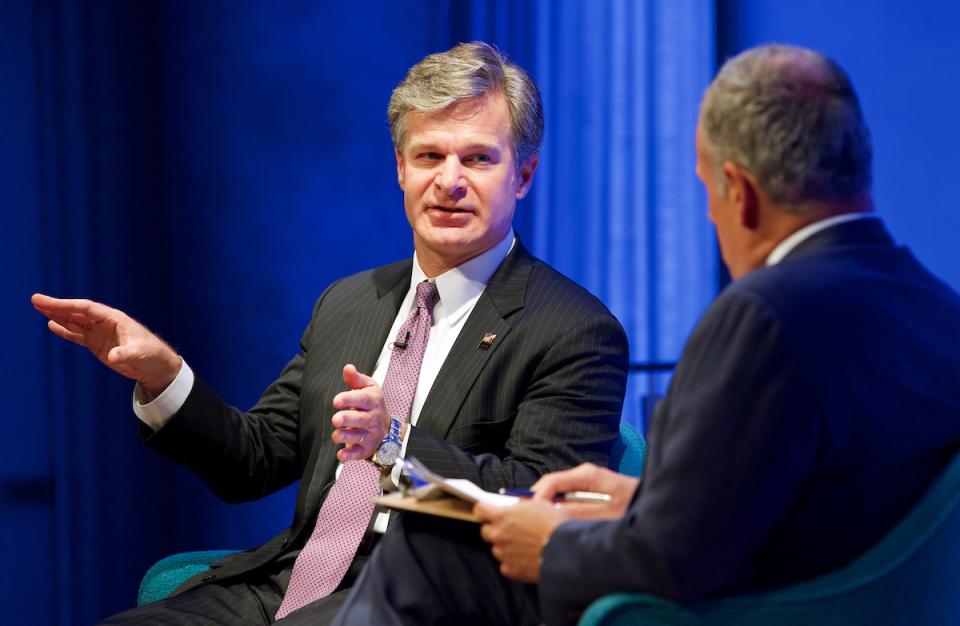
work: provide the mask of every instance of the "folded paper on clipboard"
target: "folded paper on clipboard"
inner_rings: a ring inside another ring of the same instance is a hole
[[[518,497],[485,491],[474,483],[465,479],[453,479],[445,478],[429,470],[412,456],[401,461],[403,474],[411,480],[416,486],[397,492],[382,495],[374,499],[374,502],[392,509],[408,511],[474,522],[481,522],[472,512],[475,503],[480,502],[497,506],[511,506],[518,501]]]

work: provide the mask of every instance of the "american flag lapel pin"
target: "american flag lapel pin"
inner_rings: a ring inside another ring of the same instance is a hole
[[[486,350],[490,348],[494,342],[497,336],[496,333],[486,333],[480,341],[478,345],[478,349]]]

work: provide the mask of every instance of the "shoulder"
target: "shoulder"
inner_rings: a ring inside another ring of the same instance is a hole
[[[386,265],[362,271],[339,279],[330,285],[319,298],[320,302],[326,298],[350,295],[355,298],[357,294],[370,293],[381,293],[391,290],[399,283],[410,279],[412,264],[412,259],[406,259]]]
[[[412,259],[408,258],[386,265],[366,270],[345,277],[332,284],[331,288],[335,287],[339,290],[350,289],[365,289],[388,290],[392,289],[401,281],[409,281],[412,267]]]
[[[323,310],[328,312],[349,311],[354,310],[358,307],[364,307],[375,301],[379,296],[395,288],[403,281],[409,282],[412,264],[412,259],[406,259],[386,265],[362,271],[339,279],[328,286],[315,302],[313,310],[314,319]]]
[[[600,299],[586,289],[538,258],[529,255],[530,271],[523,305],[529,313],[562,315],[574,323],[593,318],[599,318],[615,320],[614,316]]]

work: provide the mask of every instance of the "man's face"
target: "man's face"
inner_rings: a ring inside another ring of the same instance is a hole
[[[703,184],[707,193],[708,217],[715,227],[723,261],[729,271],[733,272],[735,253],[734,237],[736,232],[736,213],[729,199],[729,193],[720,194],[716,169],[713,164],[706,140],[698,124],[696,135],[696,151],[697,155],[696,172]]]
[[[428,275],[436,275],[480,254],[497,244],[510,231],[516,202],[528,192],[537,161],[535,156],[517,168],[510,140],[510,116],[505,97],[501,93],[459,102],[444,110],[432,113],[408,112],[406,116],[406,143],[402,152],[396,152],[399,185],[403,190],[406,216],[414,232],[414,243],[421,266]]]

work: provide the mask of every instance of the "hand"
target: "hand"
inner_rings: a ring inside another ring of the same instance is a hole
[[[333,407],[339,411],[332,416],[332,423],[335,429],[331,439],[338,444],[346,444],[337,454],[338,461],[345,462],[351,460],[368,459],[376,452],[389,429],[390,417],[386,407],[382,391],[372,378],[359,372],[353,364],[347,364],[343,369],[343,381],[351,390],[337,394],[333,400]]]
[[[589,463],[584,463],[572,469],[549,473],[541,477],[531,488],[534,492],[534,500],[550,502],[557,493],[575,491],[589,491],[610,494],[614,500],[607,504],[565,502],[560,505],[570,516],[579,519],[615,519],[623,516],[639,483],[639,479],[621,474]]]
[[[542,549],[555,528],[570,517],[563,508],[541,500],[524,500],[512,506],[502,507],[477,503],[473,513],[485,520],[481,527],[481,538],[492,544],[491,553],[500,563],[500,571],[505,577],[524,583],[537,583],[539,579]]]
[[[40,294],[34,294],[31,299],[33,306],[48,319],[48,327],[54,334],[87,348],[103,363],[113,370],[140,383],[142,389],[151,401],[175,379],[181,368],[182,359],[169,345],[138,322],[121,311],[93,301],[82,299],[59,299]]]

